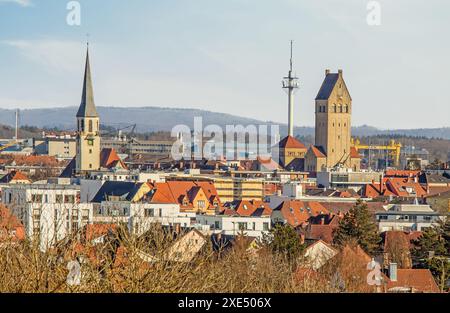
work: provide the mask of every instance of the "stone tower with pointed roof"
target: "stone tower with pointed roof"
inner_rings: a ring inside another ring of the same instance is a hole
[[[76,169],[76,173],[82,173],[87,171],[98,170],[100,167],[100,149],[99,118],[95,105],[90,67],[89,54],[89,50],[87,49],[83,88],[81,103],[76,116],[77,120],[77,138]]]
[[[343,71],[338,69],[338,73],[332,73],[327,69],[325,73],[325,78],[315,100],[315,146],[311,147],[306,155],[305,166],[305,170],[312,172],[318,172],[330,168],[337,167],[350,168],[354,170],[359,170],[360,166],[360,160],[359,156],[351,146],[351,125],[352,99],[343,78]]]

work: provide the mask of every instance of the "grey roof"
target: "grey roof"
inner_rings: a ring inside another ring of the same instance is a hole
[[[93,199],[92,202],[96,203],[100,203],[104,201],[107,201],[109,196],[116,196],[120,197],[124,201],[131,201],[143,183],[139,183],[119,181],[106,181],[99,190]]]
[[[327,74],[322,85],[316,98],[316,100],[327,100],[331,94],[336,83],[339,77],[339,73],[331,73]]]
[[[62,178],[70,178],[74,176],[74,174],[76,167],[76,158],[74,157],[67,165],[65,169],[62,172],[59,177]]]
[[[83,90],[81,102],[79,109],[76,116],[79,117],[98,117],[98,114],[96,110],[94,99],[92,81],[90,68],[89,55],[89,51],[87,50],[85,70],[83,86]]]
[[[448,178],[443,175],[435,174],[426,174],[426,181],[429,183],[449,183],[450,181]]]

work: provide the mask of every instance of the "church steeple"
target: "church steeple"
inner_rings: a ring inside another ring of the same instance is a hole
[[[79,117],[98,117],[98,114],[96,110],[94,99],[92,81],[90,68],[89,53],[89,45],[87,49],[85,69],[84,77],[83,88],[81,103],[76,116]]]
[[[100,168],[100,126],[100,120],[95,106],[93,92],[89,58],[89,51],[87,51],[83,87],[83,92],[80,106],[77,115],[77,143],[76,166],[76,172],[79,173],[96,170]]]

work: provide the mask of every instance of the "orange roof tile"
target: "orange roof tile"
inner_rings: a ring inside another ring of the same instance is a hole
[[[0,183],[9,183],[15,181],[24,181],[31,182],[28,177],[19,171],[11,171],[11,172],[7,174],[0,179]]]
[[[0,204],[0,240],[9,240],[16,241],[25,239],[25,229],[23,225],[16,216],[12,214],[10,210],[6,207]]]
[[[104,224],[96,223],[94,224],[90,224],[86,226],[86,230],[85,237],[87,241],[90,241],[108,234],[109,231],[114,231],[118,228],[116,224]]]
[[[209,181],[177,181],[168,181],[164,183],[155,183],[154,187],[155,191],[150,201],[157,203],[179,203],[182,208],[191,208],[193,199],[199,192],[203,192],[209,201],[209,205],[213,206],[216,200],[220,205],[220,200],[213,182]],[[184,200],[188,200],[189,203],[186,205]]]
[[[262,201],[258,200],[238,200],[227,203],[224,205],[225,209],[221,214],[228,215],[232,215],[247,216],[251,216],[259,209],[263,209],[261,216],[271,216],[272,210],[268,205]]]
[[[289,225],[296,227],[307,221],[312,217],[322,214],[328,214],[329,212],[323,205],[318,202],[310,202],[296,200],[292,200],[288,201],[284,201],[276,210],[280,210],[282,215]]]
[[[305,145],[295,138],[291,136],[287,136],[279,142],[279,148],[284,149],[288,148],[303,149],[307,150],[306,149]]]
[[[325,158],[326,156],[324,152],[322,152],[321,148],[320,148],[316,146],[312,145],[311,148],[312,153],[317,157],[320,158]]]
[[[126,166],[117,154],[114,148],[105,148],[101,150],[100,157],[100,163],[101,167],[106,168],[112,168],[119,164],[122,168],[126,169],[127,167]]]
[[[427,292],[436,293],[440,292],[440,291],[431,273],[428,269],[397,269],[397,281],[393,281],[389,280],[387,284],[388,290],[392,288],[400,287],[407,288],[412,288],[416,291],[421,292]]]
[[[350,157],[353,158],[361,158],[361,157],[358,151],[355,147],[351,147],[350,150]]]

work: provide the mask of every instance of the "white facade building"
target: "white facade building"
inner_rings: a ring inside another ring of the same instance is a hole
[[[196,218],[197,223],[203,225],[208,225],[212,233],[235,236],[242,233],[246,236],[262,238],[263,234],[269,232],[271,228],[271,220],[270,216],[242,216],[220,215],[197,215]]]
[[[432,209],[429,205],[424,205],[414,204],[412,205],[395,205],[388,207],[387,211],[376,212],[376,219],[379,225],[379,229],[381,232],[394,230],[407,231],[422,231],[423,228],[427,228],[438,224],[439,220],[443,220],[445,217]]]
[[[46,184],[28,184],[26,185],[13,185],[3,188],[2,193],[2,202],[6,206],[20,219],[24,226],[28,237],[33,240],[39,240],[41,249],[45,250],[49,247],[92,222],[93,218],[93,205],[88,203],[79,203],[80,195],[80,185]]]
[[[119,199],[116,201],[112,200],[104,201],[100,204],[95,204],[94,217],[94,223],[122,223],[127,225],[130,232],[140,235],[147,231],[150,227],[152,223],[158,223],[164,226],[179,226],[183,228],[187,228],[191,227],[191,221],[195,220],[195,213],[181,213],[179,204],[173,203],[133,203],[129,201],[120,201]]]

